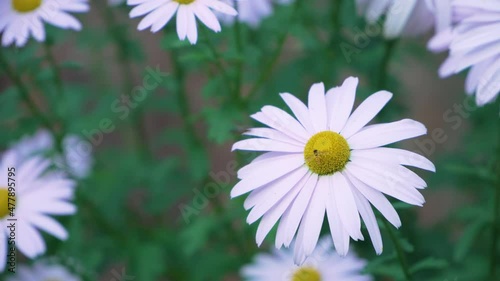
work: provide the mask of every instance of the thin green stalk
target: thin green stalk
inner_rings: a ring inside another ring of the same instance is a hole
[[[278,41],[278,46],[270,57],[270,59],[264,67],[262,71],[260,71],[260,75],[253,86],[250,90],[248,96],[246,97],[246,101],[250,100],[260,89],[271,77],[271,75],[281,55],[288,37],[290,28],[287,28]],[[297,14],[302,3],[302,0],[297,0],[294,5],[294,9],[290,18],[289,24],[293,23]]]
[[[118,54],[118,61],[120,65],[121,74],[121,78],[123,82],[121,89],[123,93],[130,96],[134,85],[134,75],[128,52],[127,46],[128,38],[126,38],[126,34],[120,30],[119,25],[113,12],[107,4],[102,1],[96,1],[100,5],[100,9],[102,12],[102,16],[105,22],[109,36],[116,43]],[[144,118],[143,111],[139,108],[135,108],[131,115],[130,133],[137,149],[144,159],[149,159],[151,154],[148,147],[148,139],[144,124]]]
[[[45,41],[44,46],[46,58],[52,69],[54,74],[54,83],[56,87],[57,94],[59,98],[62,98],[64,94],[63,84],[61,76],[61,69],[58,64],[53,54],[52,49],[52,44],[50,39],[49,39]]]
[[[490,264],[490,280],[496,280],[497,273],[496,271],[498,266],[497,261],[498,263],[497,256],[498,246],[498,242],[500,234],[500,132],[498,136],[497,160],[496,163],[496,167],[494,167],[494,171],[496,170],[497,175],[497,179],[495,191],[495,196],[493,210],[492,233],[492,242]]]
[[[407,261],[401,245],[396,235],[387,221],[383,219],[384,226],[388,233],[394,245],[398,258],[400,264],[405,277],[406,281],[411,281],[413,280]]]
[[[234,98],[239,105],[241,97],[241,89],[243,77],[243,44],[242,39],[241,28],[240,15],[238,14],[234,23],[234,33],[236,49],[238,56],[236,67],[236,77],[235,81]],[[232,0],[236,10],[239,10],[239,4],[237,0]]]
[[[231,85],[232,84],[231,79],[229,79],[227,72],[222,62],[223,61],[222,57],[213,43],[210,36],[204,28],[200,28],[202,34],[204,38],[204,40],[211,54],[214,58],[215,60],[214,62],[217,69],[221,74],[225,84],[227,85]]]
[[[187,97],[187,93],[185,88],[186,80],[186,74],[181,64],[178,59],[178,54],[175,50],[171,50],[170,56],[173,66],[173,73],[175,77],[175,81],[177,82],[176,90],[176,94],[177,100],[181,114],[182,119],[184,123],[184,127],[189,137],[192,144],[198,147],[203,147],[202,141],[198,138],[191,114],[189,102]]]
[[[397,39],[392,39],[394,40],[389,40],[385,42],[385,47],[384,54],[381,61],[380,70],[379,81],[378,79],[377,89],[386,89],[388,80],[390,62],[394,53],[394,50],[397,44]]]
[[[19,93],[20,93],[21,97],[28,107],[31,113],[49,130],[56,136],[58,135],[51,120],[46,116],[42,112],[37,106],[35,102],[31,98],[28,88],[26,86],[23,82],[20,76],[15,70],[9,63],[5,57],[3,52],[0,52],[0,65],[4,70],[10,80],[12,80],[14,84],[17,88]]]

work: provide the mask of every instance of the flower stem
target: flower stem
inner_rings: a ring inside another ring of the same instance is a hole
[[[240,105],[241,93],[241,89],[243,77],[243,44],[242,40],[241,27],[240,17],[239,13],[236,17],[234,24],[234,32],[236,49],[238,56],[236,67],[236,74],[234,94],[234,100]],[[239,10],[239,4],[237,0],[232,0],[236,10]]]
[[[100,9],[107,28],[107,32],[117,47],[117,58],[120,65],[121,74],[120,75],[123,82],[121,89],[123,94],[128,94],[130,97],[134,84],[134,74],[132,66],[130,62],[129,40],[126,33],[120,27],[112,10],[106,2],[100,1],[95,2],[100,5]],[[137,150],[144,159],[149,159],[151,154],[148,147],[148,139],[145,127],[144,126],[144,115],[142,109],[138,107],[131,113],[130,134],[131,135]]]
[[[0,52],[0,67],[2,67],[8,76],[12,81],[17,88],[19,93],[20,93],[21,97],[28,107],[31,113],[39,119],[42,124],[56,136],[58,135],[50,119],[42,113],[42,111],[37,107],[36,103],[32,100],[28,89],[22,80],[20,76],[15,70],[9,63],[5,57],[3,52]]]
[[[490,280],[496,280],[496,270],[498,266],[497,261],[498,241],[500,234],[500,132],[497,137],[498,137],[498,144],[497,151],[498,149],[497,156],[496,167],[494,167],[494,172],[496,169],[497,176],[497,180],[495,190],[493,210],[492,233],[492,245],[491,249],[490,270]]]
[[[265,64],[262,71],[260,71],[261,75],[258,78],[253,86],[250,90],[248,96],[246,97],[246,101],[249,101],[260,89],[271,77],[271,75],[281,55],[288,37],[290,28],[287,28],[285,32],[281,36],[278,41],[278,45],[273,54],[271,55],[269,60],[267,64]],[[294,22],[296,16],[302,3],[302,0],[296,0],[292,14],[289,21],[289,25]]]
[[[411,275],[407,261],[401,245],[396,235],[389,224],[386,220],[382,220],[387,231],[394,245],[398,258],[400,264],[405,277],[405,281],[411,281],[413,280]]]
[[[377,88],[378,89],[382,90],[387,88],[388,77],[389,73],[389,67],[391,59],[394,53],[394,50],[396,46],[398,41],[395,39],[391,40],[389,40],[385,42],[385,48],[383,57],[381,62],[380,69],[380,73]]]

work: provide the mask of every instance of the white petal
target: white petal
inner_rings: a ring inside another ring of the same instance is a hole
[[[419,122],[409,119],[405,119],[395,122],[368,126],[363,129],[348,139],[349,147],[352,149],[364,149],[382,146],[403,140],[420,136],[426,134],[427,130],[424,125]]]
[[[292,154],[279,157],[273,158],[273,160],[266,160],[266,165],[262,165],[261,164],[261,168],[257,167],[250,173],[256,175],[253,177],[245,178],[235,185],[231,192],[231,197],[233,198],[241,195],[260,187],[277,179],[285,175],[303,165],[304,163],[303,155],[299,154]],[[268,165],[273,166],[272,173],[269,169]]]
[[[287,152],[292,153],[300,153],[304,151],[304,146],[299,146],[275,140],[262,138],[253,138],[251,139],[247,139],[236,142],[232,147],[232,151],[236,150],[259,151]]]
[[[247,223],[252,224],[260,218],[269,210],[279,201],[288,194],[294,190],[299,191],[301,186],[298,188],[294,188],[299,185],[303,185],[307,179],[304,177],[308,172],[307,168],[303,167],[300,169],[296,170],[279,180],[278,180],[272,184],[268,185],[263,188],[263,191],[260,195],[260,199],[250,212],[247,218]],[[295,196],[289,200],[291,201]]]
[[[309,99],[308,106],[309,106],[310,118],[313,124],[316,133],[321,132],[327,130],[327,116],[326,107],[325,92],[325,88],[323,83],[317,83],[311,87],[308,95]]]
[[[354,198],[351,188],[342,173],[338,172],[332,175],[332,182],[333,186],[331,187],[333,190],[335,201],[339,215],[343,225],[351,237],[355,240],[364,240],[361,231],[361,224],[358,212]]]
[[[320,177],[314,191],[310,202],[306,210],[298,232],[294,252],[294,260],[295,264],[300,265],[305,261],[308,256],[312,254],[316,246],[323,223],[325,212],[325,202],[327,191],[329,187],[328,181],[328,177]]]
[[[301,124],[308,132],[311,135],[315,133],[313,125],[311,119],[309,115],[309,110],[299,99],[292,95],[288,93],[282,93],[284,94],[280,94],[283,99],[288,106],[292,111],[295,116]]]
[[[261,245],[264,239],[275,224],[296,197],[297,195],[308,179],[308,177],[304,177],[284,196],[282,196],[281,200],[277,203],[267,212],[266,212],[261,221],[257,230],[256,239],[258,247]],[[250,219],[252,213],[248,215]],[[255,207],[258,208],[259,206]]]
[[[355,100],[356,90],[359,80],[358,78],[350,77],[344,81],[342,86],[330,89],[326,95],[327,103],[328,107],[327,110],[331,112],[329,123],[330,130],[336,132],[340,132],[344,127],[351,113]]]
[[[362,195],[383,215],[387,220],[397,228],[401,227],[401,221],[396,211],[387,198],[380,192],[372,188],[356,178],[356,177],[347,172],[348,178],[350,181]]]
[[[355,189],[353,189],[353,192],[357,207],[362,218],[366,226],[370,236],[375,251],[379,256],[383,250],[383,245],[380,230],[378,225],[377,220],[371,207],[366,198]]]
[[[350,237],[342,223],[340,218],[337,204],[333,189],[334,188],[333,179],[332,177],[329,177],[330,187],[326,196],[326,209],[330,230],[331,235],[337,252],[340,256],[346,256],[348,252],[349,248],[349,241]]]
[[[369,97],[364,101],[358,107],[349,118],[346,124],[341,133],[345,138],[348,138],[359,131],[363,127],[374,118],[393,96],[392,93],[385,91],[380,91],[375,93]]]

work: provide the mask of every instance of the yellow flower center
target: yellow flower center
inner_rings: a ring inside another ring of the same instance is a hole
[[[300,268],[294,273],[292,277],[292,281],[321,281],[322,279],[320,273],[315,269],[311,267],[304,267]]]
[[[6,217],[10,214],[9,205],[9,192],[7,188],[0,187],[0,219],[4,219]],[[15,200],[14,202],[11,198],[10,204],[11,203],[10,207],[15,207]],[[14,206],[12,205],[13,203],[14,205]]]
[[[345,138],[339,134],[331,131],[324,131],[316,134],[310,138],[305,147],[304,152],[305,161],[311,171],[319,175],[328,175],[343,170],[349,159],[350,155],[350,148]]]
[[[180,4],[187,5],[192,3],[197,0],[172,0],[179,3]]]
[[[11,0],[12,2],[12,6],[14,9],[15,10],[22,13],[30,12],[37,9],[42,3],[42,0]]]

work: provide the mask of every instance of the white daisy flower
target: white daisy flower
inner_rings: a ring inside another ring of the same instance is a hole
[[[500,31],[500,1],[496,0],[489,1],[455,0],[440,14],[447,19],[448,27],[434,37],[429,43],[428,48],[434,51],[441,51],[449,49],[449,56],[439,70],[439,75],[443,78],[456,74],[470,67],[466,82],[466,92],[471,95],[476,93],[476,103],[481,106],[494,101],[500,92]]]
[[[261,254],[257,255],[253,264],[244,267],[241,272],[245,280],[252,281],[333,281],[339,280],[346,281],[370,281],[374,279],[369,276],[360,274],[366,264],[365,260],[360,259],[351,253],[345,257],[340,257],[332,251],[332,246],[331,239],[327,238],[322,238],[318,246],[310,257],[306,259],[305,263],[299,267],[294,264],[292,251],[288,249],[280,250],[274,250],[272,255],[268,254]]]
[[[0,272],[5,269],[8,250],[13,244],[7,240],[12,236],[11,231],[8,227],[15,222],[15,245],[17,249],[27,257],[32,259],[46,252],[46,246],[41,234],[40,229],[52,235],[59,239],[64,240],[68,239],[68,234],[64,227],[51,217],[51,215],[70,215],[76,213],[76,207],[70,202],[73,198],[75,185],[74,181],[61,177],[59,173],[46,172],[51,162],[40,157],[34,157],[21,163],[14,151],[8,151],[3,155],[0,165],[0,200],[1,204],[0,215]],[[14,210],[9,209],[8,201],[13,202],[8,198],[15,198]],[[12,183],[15,183],[15,194],[9,194],[8,187],[12,187]],[[10,168],[15,168],[14,175],[7,174]]]
[[[377,92],[368,98],[351,114],[354,102],[358,79],[352,77],[345,80],[342,86],[330,89],[326,94],[323,83],[313,85],[310,89],[308,107],[289,93],[280,94],[297,119],[277,107],[267,106],[251,117],[271,128],[252,128],[244,134],[256,137],[234,143],[233,150],[266,151],[237,173],[240,180],[231,191],[232,198],[251,192],[244,204],[245,209],[252,209],[246,221],[251,224],[262,218],[257,231],[256,240],[259,246],[272,228],[280,219],[275,242],[277,248],[288,247],[296,234],[295,261],[299,265],[314,251],[326,212],[334,244],[339,255],[347,255],[349,246],[349,236],[354,240],[363,240],[360,216],[364,220],[376,252],[382,253],[382,242],[380,232],[370,202],[397,228],[401,222],[395,210],[386,198],[385,194],[412,205],[422,206],[425,200],[418,190],[426,187],[425,181],[405,166],[411,166],[435,172],[435,166],[427,159],[413,152],[395,148],[386,148],[382,146],[426,134],[425,126],[414,120],[406,119],[390,123],[366,126],[391,98],[392,94],[386,91]]]
[[[45,22],[63,29],[81,30],[81,24],[77,19],[70,14],[71,12],[78,13],[87,12],[89,8],[88,0],[4,0],[0,2],[0,32],[3,32],[2,45],[7,46],[13,43],[19,47],[24,46],[27,42],[30,36],[42,43],[45,39],[44,21]]]
[[[31,266],[21,265],[16,273],[12,276],[7,277],[7,281],[80,281],[81,279],[73,274],[67,269],[61,265],[51,264],[45,261],[37,261]]]
[[[384,25],[384,37],[391,39],[401,36],[406,37],[412,37],[421,35],[431,30],[434,25],[432,14],[424,0],[406,0],[402,1],[398,0],[356,0],[358,9],[361,14],[365,15],[366,20],[370,23],[374,24],[378,20],[385,14],[386,18]]]
[[[63,140],[64,156],[56,155],[52,157],[54,164],[63,170],[67,170],[72,175],[80,179],[85,178],[89,175],[92,169],[93,159],[91,151],[88,151],[80,149],[80,145],[84,143],[84,140],[75,135],[68,135]],[[47,152],[55,151],[55,142],[51,133],[47,129],[42,129],[32,136],[25,136],[11,148],[15,150],[21,161],[28,159],[34,155],[47,156]]]
[[[238,13],[230,6],[218,0],[128,0],[127,5],[135,6],[130,13],[130,17],[133,18],[146,15],[143,20],[139,23],[138,30],[143,30],[149,27],[152,32],[157,32],[166,25],[176,13],[176,26],[178,35],[180,40],[185,40],[186,36],[192,45],[197,42],[198,35],[196,18],[198,18],[202,23],[215,32],[220,32],[221,28],[220,24],[216,16],[211,10],[234,16]]]
[[[273,13],[273,2],[280,4],[289,4],[293,0],[237,0],[237,4],[238,18],[240,22],[248,24],[251,28],[257,28],[260,24],[263,19],[269,16]],[[234,23],[235,17],[229,16],[219,13],[218,14],[219,18],[226,24],[230,25]],[[233,0],[223,0],[230,5],[232,5],[236,2]]]

